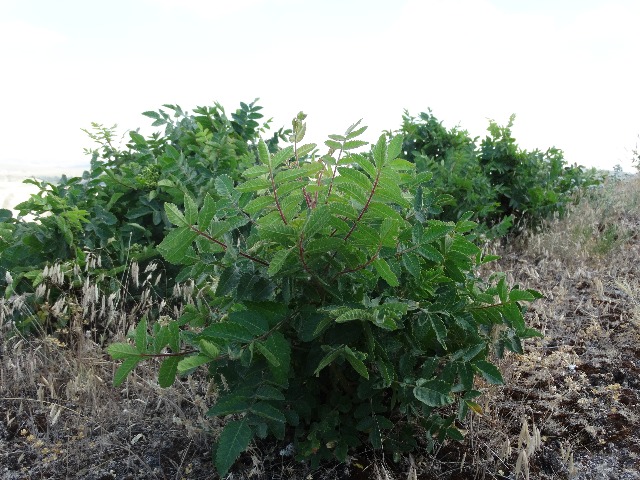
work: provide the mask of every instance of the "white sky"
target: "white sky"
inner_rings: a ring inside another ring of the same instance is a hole
[[[640,133],[639,55],[640,51],[640,1],[634,0],[113,0],[0,0],[0,170],[42,164],[61,170],[89,163],[82,150],[92,145],[82,130],[93,121],[108,125],[117,123],[121,132],[139,127],[149,133],[151,121],[140,112],[159,109],[163,103],[177,103],[187,110],[219,101],[230,114],[241,101],[250,102],[258,96],[266,116],[274,118],[274,127],[287,126],[298,111],[308,113],[308,131],[313,140],[323,141],[329,133],[340,133],[360,117],[368,125],[370,142],[384,130],[400,127],[403,108],[415,115],[429,108],[447,126],[459,125],[475,136],[484,136],[489,117],[505,125],[511,112],[516,114],[515,137],[524,149],[561,147],[568,162],[609,169],[618,163],[632,172],[631,154]]]

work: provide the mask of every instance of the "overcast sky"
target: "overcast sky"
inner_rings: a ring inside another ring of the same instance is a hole
[[[177,103],[187,110],[218,101],[232,112],[240,101],[250,102],[258,96],[267,116],[274,117],[274,127],[287,126],[298,111],[306,111],[309,134],[318,141],[333,133],[340,133],[360,117],[370,127],[368,141],[376,138],[382,130],[398,129],[404,108],[415,115],[429,108],[447,126],[459,125],[475,136],[484,136],[489,117],[505,125],[511,113],[516,113],[515,136],[524,149],[561,147],[568,162],[609,169],[619,163],[632,172],[631,154],[640,133],[639,55],[640,51],[640,1],[634,0],[113,0],[0,0],[0,170],[42,164],[61,170],[89,163],[82,150],[92,145],[81,130],[93,122],[118,125],[120,131],[141,127],[148,133],[150,122],[141,112],[160,108],[163,103]]]

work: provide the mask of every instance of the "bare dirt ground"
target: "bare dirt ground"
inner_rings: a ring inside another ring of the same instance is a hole
[[[397,463],[374,452],[362,452],[347,464],[326,465],[316,472],[281,455],[282,445],[255,445],[242,457],[228,478],[283,479],[375,479],[441,480],[475,479],[640,479],[640,178],[611,182],[581,203],[567,219],[551,222],[543,233],[531,235],[497,249],[503,258],[490,269],[507,273],[511,282],[539,290],[546,298],[533,304],[528,313],[529,323],[543,332],[545,337],[526,343],[524,355],[510,355],[500,362],[506,381],[505,387],[485,386],[482,401],[484,415],[469,417],[462,427],[467,431],[464,443],[446,442],[431,455],[419,452]],[[212,402],[212,390],[205,377],[182,380],[170,389],[158,388],[153,365],[138,369],[120,389],[111,386],[115,366],[99,345],[82,335],[81,327],[72,339],[10,337],[10,325],[5,321],[0,331],[0,479],[218,479],[211,464],[210,441],[220,426],[204,414]]]

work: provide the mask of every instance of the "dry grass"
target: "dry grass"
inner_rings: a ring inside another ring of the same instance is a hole
[[[370,478],[390,480],[467,479],[640,479],[640,223],[640,177],[622,181],[612,181],[587,195],[566,219],[551,221],[543,233],[528,236],[499,250],[503,258],[491,268],[507,273],[509,281],[542,291],[546,298],[536,302],[528,313],[529,322],[545,334],[545,338],[527,342],[525,355],[509,355],[501,361],[507,387],[482,386],[484,415],[469,417],[463,426],[467,433],[464,443],[441,444],[432,456],[417,452],[397,464],[375,452],[364,452],[346,465],[332,465],[313,473],[279,455],[279,446],[260,444],[243,456],[232,478],[307,478],[311,479]],[[107,323],[110,335],[122,336],[140,314],[153,303],[153,287],[159,273],[135,272],[122,284],[129,289],[139,275],[140,289],[149,288],[149,294],[135,313],[120,310],[116,298],[100,298],[99,293],[87,303],[87,292],[95,292],[88,283],[83,298],[56,307],[69,317],[68,330],[26,338],[16,336],[8,319],[10,310],[24,308],[24,302],[15,298],[0,304],[0,378],[0,479],[52,478],[105,479],[114,478],[213,479],[209,443],[220,427],[204,414],[215,398],[216,386],[197,376],[180,382],[168,390],[157,387],[157,365],[140,366],[120,389],[110,386],[115,367],[101,346],[106,340],[95,333],[97,323]],[[187,302],[188,292],[177,292]]]

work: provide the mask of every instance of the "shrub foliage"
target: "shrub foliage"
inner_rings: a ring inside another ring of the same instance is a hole
[[[488,135],[478,144],[478,139],[471,139],[467,132],[456,127],[447,130],[430,111],[415,118],[405,112],[401,131],[405,137],[403,148],[407,160],[416,163],[418,171],[427,171],[435,173],[428,185],[434,193],[451,195],[449,202],[445,203],[434,213],[444,220],[456,220],[468,210],[475,212],[473,218],[482,224],[485,230],[491,230],[491,235],[501,237],[508,233],[517,233],[526,228],[538,229],[544,219],[554,214],[564,215],[569,205],[575,201],[575,193],[602,182],[602,176],[593,169],[587,170],[577,165],[567,165],[562,151],[556,148],[528,151],[519,148],[511,131],[515,116],[511,116],[505,128],[492,120],[488,128]]]
[[[224,389],[208,414],[229,418],[218,440],[215,459],[219,474],[224,474],[254,437],[292,441],[298,459],[343,459],[363,442],[399,455],[416,447],[419,439],[463,438],[455,423],[471,409],[478,413],[476,375],[498,385],[503,379],[489,356],[507,349],[522,353],[521,340],[538,334],[525,325],[520,302],[536,299],[537,293],[507,286],[503,277],[488,285],[475,275],[476,266],[490,260],[466,236],[476,225],[465,216],[456,223],[430,219],[433,198],[425,187],[432,174],[417,172],[414,164],[400,158],[403,138],[381,136],[368,154],[351,152],[366,143],[357,139],[366,129],[353,124],[343,135],[330,135],[327,155],[314,156],[315,144],[302,144],[305,128],[302,114],[295,121],[291,145],[270,153],[264,141],[258,144],[259,163],[245,171],[237,184],[228,174],[216,177],[214,190],[200,202],[186,194],[183,209],[172,203],[165,204],[166,216],[175,226],[157,247],[167,261],[185,267],[185,277],[202,279],[202,303],[187,310],[181,317],[150,332],[144,321],[135,332],[135,345],[120,342],[108,348],[113,357],[124,360],[116,375],[116,383],[122,382],[129,371],[148,356],[166,356],[160,369],[160,383],[171,386],[175,377],[205,365]]]

